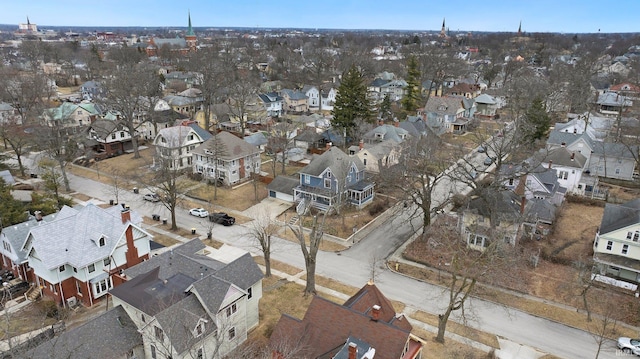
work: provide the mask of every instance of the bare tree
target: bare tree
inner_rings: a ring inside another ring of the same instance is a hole
[[[318,214],[309,215],[310,203],[299,216],[298,225],[294,226],[288,224],[300,245],[305,262],[306,276],[306,283],[304,291],[304,296],[316,294],[315,283],[316,259],[317,255],[323,236],[323,230],[328,210]],[[311,216],[311,222],[309,232],[307,233],[302,223]],[[320,220],[317,216],[321,216]]]
[[[23,156],[28,155],[29,151],[29,146],[33,144],[33,128],[22,125],[16,118],[11,118],[4,122],[0,122],[0,137],[12,150],[16,158],[21,176],[25,178],[25,168],[23,162]]]
[[[584,259],[580,258],[574,262],[574,266],[578,273],[577,276],[577,281],[576,285],[578,290],[578,294],[577,295],[581,298],[584,309],[587,315],[587,321],[590,322],[592,321],[591,309],[589,305],[588,294],[593,287],[594,283],[593,271],[594,267],[594,263],[592,258]]]
[[[36,143],[38,148],[46,153],[52,159],[56,162],[60,170],[62,177],[65,191],[70,192],[71,190],[66,170],[67,164],[73,161],[76,157],[80,155],[82,151],[78,145],[81,142],[80,137],[82,133],[74,133],[74,127],[64,127],[61,122],[66,119],[61,119],[51,122],[50,126],[41,126],[34,131],[37,135]]]
[[[246,127],[246,122],[258,116],[264,112],[264,108],[258,102],[258,79],[252,71],[241,71],[239,70],[235,72],[235,77],[229,88],[229,102],[231,113],[240,126],[240,136],[244,138]]]
[[[280,228],[275,221],[272,220],[269,211],[262,212],[264,213],[259,213],[251,223],[248,229],[248,234],[252,239],[256,241],[261,251],[262,251],[265,263],[265,277],[271,277],[271,264],[272,242],[272,236],[276,235]]]
[[[614,336],[617,332],[616,328],[619,320],[619,309],[614,301],[609,297],[604,297],[602,308],[604,308],[604,312],[594,321],[589,326],[589,330],[597,346],[597,350],[595,355],[595,359],[598,359],[603,345],[608,338]],[[622,351],[626,354],[632,354],[629,349],[625,349]]]
[[[107,111],[111,111],[127,129],[131,137],[134,154],[134,158],[140,158],[138,142],[137,130],[146,120],[145,116],[152,111],[160,95],[160,88],[159,77],[151,67],[139,66],[134,66],[126,67],[124,66],[114,71],[111,77],[106,81],[105,88],[105,94],[99,98],[99,102]]]
[[[299,127],[297,123],[289,121],[283,121],[269,127],[265,134],[267,138],[267,155],[272,158],[272,162],[274,177],[276,174],[276,166],[278,161],[281,162],[281,173],[282,175],[286,174],[285,170],[287,161],[288,151],[294,147],[294,138]]]

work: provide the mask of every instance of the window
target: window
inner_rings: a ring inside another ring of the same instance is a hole
[[[200,321],[197,325],[195,329],[194,336],[197,337],[201,336],[203,333],[205,328],[204,323],[205,322]]]
[[[116,134],[115,133],[111,135],[111,139],[114,139],[115,141],[116,137]]]
[[[235,331],[235,327],[231,327],[233,328],[230,328],[228,332],[229,340],[233,340],[234,339],[236,334]]]
[[[626,238],[627,240],[631,240],[633,235],[633,232],[628,232]]]
[[[331,179],[327,178],[325,178],[324,181],[324,187],[327,188],[331,188]]]
[[[146,323],[146,319],[144,315],[145,314],[141,314],[141,319],[143,323]]]
[[[111,259],[109,256],[107,259],[106,257],[103,261],[103,265],[106,267],[108,267],[111,263]]]
[[[622,248],[621,254],[626,255],[628,254],[629,245],[628,244],[624,244]]]
[[[367,159],[365,159],[367,158],[363,159],[363,163],[366,167],[367,163]]]
[[[615,174],[618,174],[616,175],[620,174],[620,169],[618,168],[615,169]]]
[[[607,241],[606,250],[610,250],[608,251],[612,250],[613,242],[611,241]]]
[[[196,358],[199,359],[203,359],[203,349],[201,348],[199,348],[197,352],[197,354]]]
[[[125,132],[121,131],[120,134],[120,138],[124,138],[125,136]]]
[[[636,231],[633,236],[633,242],[638,242],[640,238],[640,232],[638,231]]]
[[[512,178],[510,178],[508,182],[509,184],[509,186],[513,186],[514,182],[514,179]]]
[[[192,135],[191,133],[188,137],[188,140],[191,141],[194,139],[193,133]]]
[[[95,264],[90,264],[88,267],[88,272],[91,273],[95,271]]]
[[[78,295],[82,296],[82,289],[81,282],[76,281],[75,284],[76,282],[76,290]]]
[[[105,246],[105,244],[106,242],[104,237],[101,237],[99,240],[99,245],[100,247]]]
[[[75,274],[76,272],[77,274],[77,268],[76,267],[72,267]]]
[[[469,245],[473,245],[481,247],[488,247],[489,243],[489,239],[482,236],[471,233],[468,238],[468,243]]]
[[[94,289],[96,297],[104,295],[108,290],[112,288],[111,278],[106,278],[104,279],[99,281],[95,283],[94,284]]]
[[[150,347],[151,351],[151,357],[152,359],[156,359],[157,357],[156,353],[156,349],[155,346],[151,345]]]
[[[310,184],[310,176],[308,175],[303,175],[305,184]]]
[[[252,297],[252,288],[250,288],[252,287],[248,288],[248,292],[247,299],[251,299]]]
[[[162,342],[164,339],[163,334],[163,330],[160,328],[156,326],[154,326],[154,330],[155,338]]]
[[[229,317],[235,313],[237,312],[237,307],[236,303],[233,303],[232,305],[226,308],[226,316]]]
[[[65,266],[63,265],[59,267],[59,272],[64,272],[65,270]]]
[[[558,178],[560,179],[567,180],[568,178],[568,172],[566,171],[559,171]]]

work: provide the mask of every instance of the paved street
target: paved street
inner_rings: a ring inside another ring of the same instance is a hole
[[[484,300],[472,299],[466,308],[473,318],[468,324],[484,331],[490,332],[514,342],[522,344],[559,357],[580,359],[593,357],[596,351],[596,342],[590,334],[549,320],[539,318],[516,310],[506,308]],[[371,276],[371,268],[372,258],[384,258],[407,239],[412,231],[407,221],[407,213],[399,213],[382,224],[367,237],[350,249],[340,253],[326,252],[319,252],[317,274],[336,279],[346,284],[360,288]],[[403,302],[413,309],[424,310],[433,313],[440,313],[446,303],[446,295],[440,287],[408,278],[388,270],[381,270],[378,265],[376,276],[376,283],[389,298]],[[261,253],[247,236],[247,229],[239,224],[231,227],[216,226],[213,231],[214,237],[257,254]],[[304,269],[304,264],[297,244],[279,239],[275,239],[273,258]],[[82,193],[108,201],[108,186],[94,181],[70,175],[72,189]],[[127,192],[120,195],[120,202],[128,204],[133,209],[147,216],[156,213],[168,218],[168,213],[158,205],[143,201],[140,195]],[[180,228],[197,228],[200,234],[205,233],[206,225],[203,220],[190,216],[185,209],[176,214]],[[616,358],[615,342],[606,340],[600,358]]]

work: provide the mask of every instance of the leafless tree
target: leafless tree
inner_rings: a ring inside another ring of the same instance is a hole
[[[33,144],[33,128],[22,125],[16,118],[11,118],[4,122],[0,122],[0,137],[12,150],[16,158],[21,176],[25,178],[25,168],[23,162],[23,156],[28,155],[29,151],[29,147]]]
[[[66,170],[67,164],[73,161],[82,152],[78,144],[82,142],[80,139],[82,132],[78,133],[74,132],[75,128],[71,127],[64,127],[62,123],[63,119],[52,121],[50,126],[40,126],[33,132],[37,134],[36,143],[38,148],[46,153],[50,158],[56,162],[61,173],[63,180],[65,191],[70,192],[71,190]]]
[[[255,118],[265,112],[262,104],[258,103],[258,80],[253,71],[247,71],[239,70],[235,72],[235,77],[229,87],[229,102],[231,113],[240,126],[240,136],[244,138],[246,127],[246,122]]]
[[[303,211],[303,213],[299,213],[299,218],[297,226],[288,224],[300,245],[305,262],[306,276],[306,283],[304,291],[304,296],[316,294],[315,281],[316,261],[317,253],[323,238],[323,230],[327,215],[328,210],[318,214],[309,214],[310,210],[309,205]],[[303,223],[306,219],[310,219],[311,221],[308,233],[304,230]]]
[[[288,151],[293,148],[294,138],[299,127],[297,123],[289,121],[281,121],[269,127],[265,134],[267,138],[267,154],[272,160],[273,172],[275,177],[276,171],[276,167],[278,160],[281,164],[281,175],[287,174],[285,173],[286,167]]]
[[[597,350],[595,355],[595,359],[598,359],[602,349],[603,344],[609,339],[607,338],[614,336],[617,332],[616,328],[619,320],[619,309],[614,301],[609,297],[607,297],[602,300],[604,302],[602,306],[604,310],[598,318],[589,325],[589,330],[597,346]],[[630,350],[623,350],[625,354],[631,354]]]
[[[280,228],[275,221],[271,220],[270,212],[266,211],[258,214],[248,227],[248,234],[258,245],[263,254],[265,265],[265,277],[271,277],[271,264],[272,242],[272,236],[276,235]]]
[[[134,158],[140,158],[137,133],[137,129],[147,120],[145,116],[152,111],[160,95],[160,88],[159,77],[152,68],[140,65],[138,66],[123,66],[114,71],[111,77],[106,81],[105,88],[105,94],[99,98],[99,102],[107,111],[111,111],[127,129],[131,137],[134,153]]]

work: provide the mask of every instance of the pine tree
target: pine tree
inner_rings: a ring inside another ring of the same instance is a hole
[[[540,139],[545,137],[551,124],[551,118],[547,112],[545,104],[542,98],[538,97],[533,100],[533,101],[527,110],[524,116],[524,123],[522,127],[523,137],[526,143],[532,143]]]
[[[360,123],[372,121],[372,114],[370,104],[367,95],[367,89],[361,71],[354,65],[345,73],[343,77],[337,93],[333,111],[332,126],[347,134],[348,139],[353,133],[354,129],[358,127]]]
[[[384,120],[390,120],[392,116],[391,102],[389,94],[386,94],[379,106],[379,116]]]
[[[407,76],[406,80],[407,84],[407,92],[401,101],[402,106],[405,112],[410,113],[415,112],[418,107],[421,100],[420,87],[419,79],[421,77],[419,69],[417,60],[415,56],[410,56],[408,60],[407,67]]]

